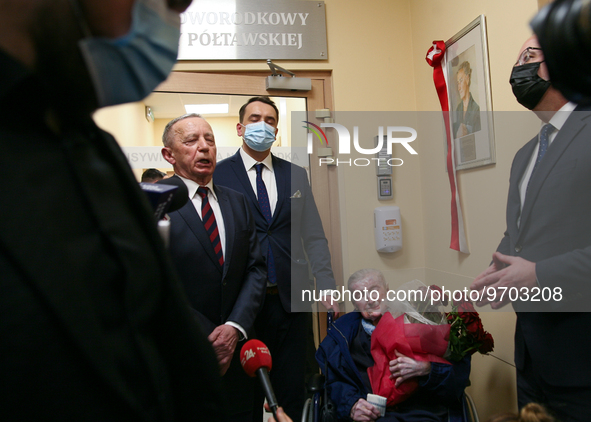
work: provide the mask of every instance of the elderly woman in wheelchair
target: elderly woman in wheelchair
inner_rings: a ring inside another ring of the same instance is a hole
[[[367,401],[367,396],[372,391],[367,369],[375,364],[370,351],[372,334],[383,314],[387,288],[383,275],[378,270],[367,269],[358,271],[350,277],[348,284],[357,312],[348,313],[337,320],[329,329],[326,337],[315,355],[326,378],[325,388],[336,409],[338,421],[393,421],[417,422],[436,421],[465,422],[464,401],[464,389],[469,384],[470,364],[469,356],[456,363],[448,364],[417,360],[396,352],[397,357],[389,362],[390,379],[397,387],[410,380],[416,380],[419,386],[408,398],[392,407],[387,407],[385,416],[381,417],[378,409]],[[358,290],[363,291],[364,295],[354,294]]]

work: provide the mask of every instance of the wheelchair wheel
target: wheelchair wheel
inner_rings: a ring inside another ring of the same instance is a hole
[[[301,422],[313,422],[313,416],[314,410],[312,404],[312,399],[308,398],[305,403],[303,409]]]

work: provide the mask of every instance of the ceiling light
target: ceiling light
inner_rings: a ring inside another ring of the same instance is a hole
[[[229,110],[229,104],[188,104],[184,106],[187,113],[207,114],[227,114]]]

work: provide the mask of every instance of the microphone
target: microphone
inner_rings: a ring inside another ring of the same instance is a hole
[[[173,177],[162,179],[156,182],[157,185],[167,185],[176,186],[177,188],[168,207],[167,212],[175,211],[183,207],[188,201],[188,191],[187,187],[183,181],[179,177]]]
[[[178,191],[178,187],[167,185],[158,185],[151,183],[142,183],[138,184],[144,193],[145,193],[153,208],[156,221],[160,220],[169,209],[172,202],[176,195],[175,192]]]
[[[154,213],[157,221],[157,229],[164,242],[168,249],[170,234],[170,221],[162,219],[167,212],[175,211],[183,207],[188,201],[188,190],[184,182],[179,177],[171,177],[159,181],[155,183],[140,183],[140,187],[146,194],[154,209]]]
[[[251,377],[258,376],[266,397],[268,404],[272,411],[275,420],[278,421],[277,413],[278,404],[268,374],[272,367],[272,362],[271,355],[266,345],[259,340],[253,339],[246,342],[241,349],[241,364],[247,375]]]

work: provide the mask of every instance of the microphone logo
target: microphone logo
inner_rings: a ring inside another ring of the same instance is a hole
[[[243,366],[246,362],[248,360],[255,357],[255,354],[253,350],[251,349],[247,349],[249,350],[244,351],[244,355],[242,361],[241,359],[241,363]]]
[[[262,368],[266,368],[269,372],[272,367],[272,362],[271,355],[266,345],[259,340],[253,339],[246,342],[242,347],[240,355],[241,357],[240,362],[246,372],[249,376],[254,377],[257,369]]]

